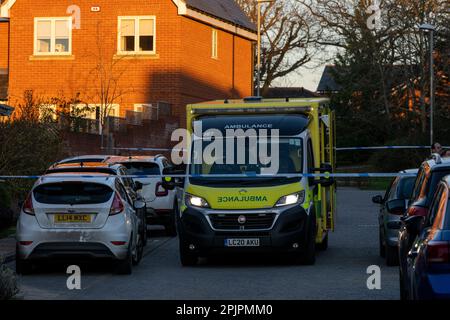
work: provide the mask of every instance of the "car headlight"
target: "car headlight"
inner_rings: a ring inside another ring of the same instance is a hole
[[[200,197],[189,194],[186,194],[185,199],[186,204],[191,206],[204,208],[208,208],[210,207],[208,202],[204,199]]]
[[[277,202],[275,206],[278,207],[296,204],[301,204],[304,202],[305,198],[305,192],[303,189],[302,191],[288,195],[281,197]]]

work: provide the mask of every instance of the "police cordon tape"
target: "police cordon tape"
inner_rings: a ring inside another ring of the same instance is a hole
[[[58,178],[64,179],[69,178],[93,179],[117,177],[124,178],[140,179],[153,178],[216,178],[218,179],[223,178],[300,178],[304,177],[325,178],[384,178],[407,177],[415,177],[416,173],[323,173],[319,174],[216,174],[198,175],[194,174],[180,175],[125,175],[121,176],[113,175],[104,176],[98,175],[60,175],[56,174],[29,176],[0,176],[0,180],[28,179],[32,180],[36,179],[45,178],[51,179]]]
[[[371,146],[367,147],[335,147],[334,149],[337,151],[343,151],[364,150],[374,150],[399,149],[397,150],[404,149],[430,149],[430,146]],[[180,149],[158,148],[147,148],[143,147],[145,148],[112,148],[112,150],[125,151],[155,151],[159,152],[170,151],[182,151],[186,149]],[[443,146],[443,148],[448,149],[450,149],[450,146]],[[102,148],[105,149],[107,148]]]
[[[343,151],[362,150],[377,150],[396,149],[431,149],[430,146],[375,146],[371,147],[340,147],[342,148],[336,147],[335,150],[338,151]],[[443,148],[450,148],[450,146],[443,146]]]

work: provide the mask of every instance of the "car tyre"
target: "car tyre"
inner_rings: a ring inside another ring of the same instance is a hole
[[[141,225],[140,230],[141,236],[143,240],[143,244],[144,248],[147,244],[148,240],[148,235],[147,224],[145,215],[145,211],[144,211],[141,216]]]
[[[144,247],[143,237],[140,235],[138,238],[138,242],[136,246],[135,253],[131,256],[133,256],[132,261],[133,266],[138,266],[143,257]]]
[[[379,235],[379,253],[380,257],[385,258],[386,256],[386,249],[384,244],[383,243],[383,239],[381,230],[380,228]]]
[[[166,234],[170,237],[176,237],[177,235],[176,221],[175,214],[176,211],[174,210],[170,215],[166,224],[165,223]]]
[[[15,259],[16,265],[16,273],[20,275],[24,275],[31,274],[33,269],[33,264],[29,261],[19,258],[16,253],[16,261]]]
[[[386,262],[387,266],[398,266],[399,264],[398,250],[396,246],[387,246],[386,249],[385,255],[386,259]]]
[[[117,273],[121,275],[130,275],[132,274],[132,270],[133,260],[131,249],[131,241],[129,246],[126,258],[118,263],[117,269]]]
[[[400,295],[400,299],[404,301],[404,300],[408,300],[408,294],[406,290],[404,285],[404,281],[401,273],[399,273],[399,279]]]

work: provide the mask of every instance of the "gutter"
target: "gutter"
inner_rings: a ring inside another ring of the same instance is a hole
[[[216,27],[235,34],[242,37],[253,41],[257,41],[257,35],[255,31],[253,31],[231,22],[212,15],[199,10],[188,7],[184,16],[186,16],[205,23],[212,25]]]

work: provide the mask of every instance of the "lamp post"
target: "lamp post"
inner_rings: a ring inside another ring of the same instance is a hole
[[[434,142],[434,130],[433,126],[434,124],[433,120],[434,116],[434,94],[435,96],[434,87],[434,59],[433,55],[434,47],[434,37],[435,27],[430,24],[423,24],[418,28],[421,30],[429,33],[430,53],[430,145],[432,146]]]
[[[256,95],[259,97],[261,93],[260,91],[261,73],[261,7],[262,3],[268,3],[276,1],[274,0],[257,0],[257,79],[256,84],[257,86],[256,91]]]

